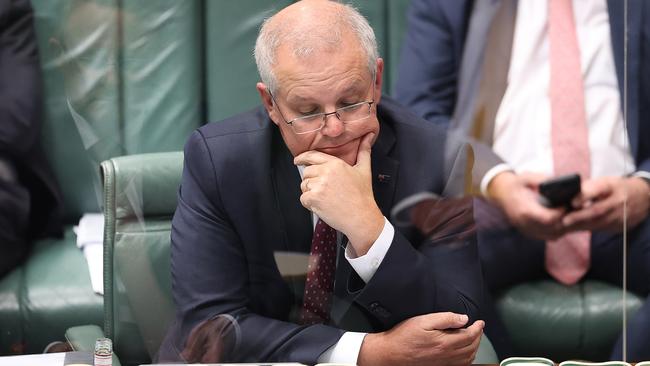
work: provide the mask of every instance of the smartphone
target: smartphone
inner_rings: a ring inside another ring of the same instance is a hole
[[[552,178],[543,182],[539,186],[539,191],[541,195],[541,203],[548,207],[564,207],[571,208],[571,202],[574,197],[580,193],[581,180],[579,174],[570,174]]]

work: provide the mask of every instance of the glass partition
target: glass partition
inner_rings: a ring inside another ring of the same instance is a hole
[[[405,365],[391,346],[410,350],[409,335],[441,353],[432,358],[462,357],[436,344],[432,334],[447,340],[462,336],[473,341],[462,356],[487,365],[514,356],[544,357],[558,363],[568,359],[648,361],[648,260],[650,240],[650,126],[647,122],[650,83],[644,57],[650,50],[650,5],[643,1],[518,0],[480,1],[401,0],[349,0],[357,12],[333,3],[244,0],[18,0],[7,14],[22,14],[32,26],[0,29],[23,35],[34,50],[30,72],[35,91],[12,100],[29,78],[1,64],[2,111],[34,119],[28,153],[0,138],[0,187],[15,174],[28,194],[26,202],[34,212],[55,212],[51,218],[32,213],[24,227],[32,253],[0,282],[0,322],[0,355],[42,352],[49,343],[64,340],[68,327],[95,324],[113,343],[115,354],[124,365],[157,362],[238,362],[361,363],[383,357]],[[267,24],[270,30],[256,43],[263,22],[285,8]],[[72,332],[67,338],[78,350],[83,343]],[[417,321],[427,322],[429,333],[418,333]],[[33,115],[18,108],[31,99]],[[448,311],[468,318],[442,319]],[[38,225],[56,228],[41,235]]]

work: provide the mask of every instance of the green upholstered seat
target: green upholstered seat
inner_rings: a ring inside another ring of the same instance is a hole
[[[627,311],[628,317],[641,307],[642,299],[628,292],[625,308],[623,305],[621,289],[601,282],[588,280],[573,286],[565,286],[549,280],[544,280],[515,286],[506,291],[498,300],[498,310],[511,336],[517,352],[523,355],[543,356],[558,361],[569,359],[584,359],[600,361],[608,360],[613,346],[622,329],[623,311]]]
[[[112,339],[122,362],[126,364],[145,363],[156,353],[173,315],[169,258],[171,219],[176,207],[176,195],[180,182],[183,155],[179,152],[146,154],[115,158],[101,164],[104,179],[105,221],[104,248],[104,274],[105,304],[104,333]]]
[[[103,298],[92,291],[85,258],[75,244],[76,238],[71,229],[85,212],[101,212],[102,189],[99,171],[100,162],[112,157],[137,153],[180,150],[191,131],[202,123],[202,52],[199,2],[167,0],[148,2],[106,0],[80,1],[58,0],[32,0],[43,79],[44,94],[42,143],[63,192],[66,225],[64,238],[50,238],[35,243],[31,255],[25,264],[0,281],[0,354],[39,353],[52,341],[63,340],[66,328],[80,324],[102,324]]]

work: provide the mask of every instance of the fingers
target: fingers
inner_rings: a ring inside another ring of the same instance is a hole
[[[560,219],[564,214],[565,210],[562,208],[551,208],[543,206],[537,202],[530,202],[528,214],[528,219],[534,221],[538,222],[542,225],[547,226],[552,225],[560,220]]]
[[[591,179],[593,180],[588,180],[582,183],[581,188],[581,192],[576,199],[578,202],[573,203],[579,203],[579,207],[585,202],[600,199],[607,197],[613,194],[614,190],[614,186],[609,180],[605,179]]]
[[[581,225],[585,225],[592,221],[595,221],[608,215],[615,209],[616,205],[612,204],[611,200],[603,200],[605,201],[600,201],[582,209],[568,213],[563,219],[563,224],[567,227],[578,227]]]
[[[540,173],[528,172],[519,174],[525,186],[532,189],[537,190],[540,183],[550,178],[549,175]]]
[[[374,133],[367,133],[363,138],[360,144],[357,155],[357,161],[356,166],[361,167],[370,167],[371,161],[371,151],[372,145],[375,135]]]
[[[480,343],[482,332],[483,334],[484,322],[482,321],[477,321],[466,329],[461,329],[444,331],[445,335],[444,343],[444,347],[446,350],[441,356],[445,358],[445,365],[470,365],[474,359]]]
[[[452,350],[448,353],[450,359],[444,364],[453,365],[462,365],[464,366],[472,364],[475,358],[480,344],[482,332],[482,327],[476,334],[472,334],[471,338],[467,338],[472,341],[459,348]]]
[[[535,199],[530,195],[518,202],[512,202],[513,207],[509,210],[509,216],[513,223],[523,232],[532,237],[545,240],[560,236],[564,233],[564,227],[561,220],[565,210],[558,208],[550,208],[543,206]]]
[[[297,155],[294,159],[294,165],[302,165],[309,166],[314,165],[323,164],[338,158],[315,150],[310,150]]]
[[[421,327],[425,330],[437,330],[454,329],[463,327],[467,323],[468,319],[467,315],[462,314],[458,314],[450,312],[444,312],[440,313],[432,313],[419,316],[421,323]]]
[[[449,336],[445,341],[449,349],[460,350],[465,349],[475,343],[476,340],[480,338],[485,324],[483,320],[479,320],[474,322],[471,326],[465,329],[458,329],[448,330],[444,332]]]
[[[304,178],[301,183],[300,186],[302,193],[305,193],[309,191],[311,187],[309,186],[310,180],[310,178]]]

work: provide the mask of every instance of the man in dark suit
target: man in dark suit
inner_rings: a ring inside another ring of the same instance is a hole
[[[0,277],[22,262],[29,250],[29,242],[44,235],[59,234],[61,222],[61,200],[54,178],[39,144],[41,128],[41,95],[40,70],[33,25],[33,14],[28,0],[12,0],[0,2],[0,253]]]
[[[463,191],[467,145],[426,123],[381,94],[383,62],[378,56],[374,33],[364,18],[349,6],[327,1],[303,1],[289,6],[264,23],[254,53],[263,82],[256,84],[264,107],[198,129],[186,143],[184,173],[172,226],[171,264],[176,320],[161,348],[159,359],[170,359],[170,353],[196,354],[195,350],[184,351],[189,334],[192,346],[221,332],[224,316],[234,325],[226,333],[236,337],[208,352],[220,353],[234,344],[231,354],[221,356],[220,361],[255,362],[295,361],[310,364],[318,362],[345,362],[362,365],[465,365],[471,363],[481,338],[483,322],[478,320],[482,283],[474,235],[465,236],[446,245],[427,241],[413,228],[397,228],[387,220],[392,207],[401,200],[421,191],[455,194]],[[275,252],[312,253],[307,281],[285,282],[273,257]],[[334,278],[334,286],[329,288],[327,277]],[[213,327],[204,325],[218,318]]]
[[[585,2],[567,0],[531,1],[462,1],[414,0],[409,11],[409,29],[404,45],[395,97],[431,122],[454,129],[490,145],[509,165],[477,162],[487,171],[481,182],[481,191],[502,209],[518,231],[499,232],[478,245],[487,285],[495,292],[519,282],[552,276],[562,283],[572,284],[584,276],[621,285],[622,231],[629,230],[629,288],[644,298],[649,294],[650,242],[650,124],[646,123],[650,105],[650,73],[642,66],[650,49],[650,3],[629,0],[628,30],[624,29],[624,2],[602,0]],[[538,201],[537,188],[540,182],[579,160],[585,160],[585,173],[577,168],[583,179],[581,196],[573,202],[573,212],[545,207]],[[649,359],[650,302],[646,301],[641,310],[630,322],[628,328],[628,360]],[[564,261],[564,267],[575,271],[567,278],[554,272],[550,253],[563,248],[567,238],[579,235],[585,240],[586,260],[579,265]],[[585,145],[579,153],[561,155],[556,131],[581,120],[583,134],[565,133],[571,140],[567,145]],[[629,37],[627,67],[624,71],[624,37],[627,31]],[[622,359],[620,339],[611,358]],[[627,102],[627,119],[623,121],[623,102]],[[559,112],[567,100],[570,108]],[[627,205],[627,218],[623,213],[624,200]],[[564,81],[564,88],[553,89]],[[627,90],[624,78],[627,70]]]

